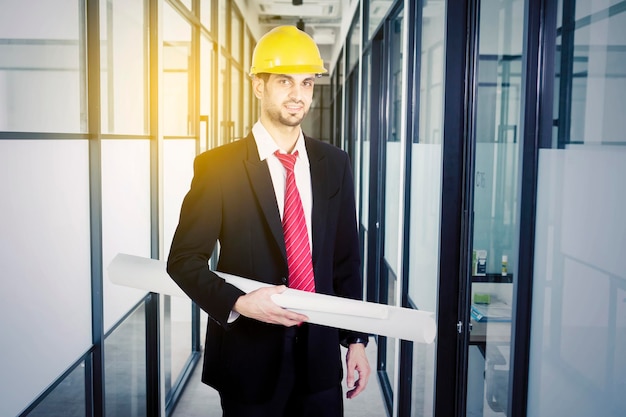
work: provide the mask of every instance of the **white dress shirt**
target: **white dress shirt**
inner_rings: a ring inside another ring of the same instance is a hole
[[[257,145],[260,161],[267,160],[267,162],[273,185],[280,215],[282,220],[284,209],[284,198],[286,178],[286,171],[282,164],[274,154],[277,149],[282,153],[287,153],[279,147],[265,128],[259,121],[252,127],[252,132]],[[312,194],[310,170],[308,156],[305,145],[303,134],[301,130],[295,146],[293,152],[298,151],[298,156],[294,168],[294,173],[297,186],[303,206],[307,228],[310,248],[312,248],[312,225],[311,221],[312,203]]]
[[[267,160],[269,170],[281,219],[282,221],[284,210],[284,200],[286,177],[286,171],[283,165],[274,154],[277,149],[282,153],[288,153],[280,148],[263,125],[258,120],[253,127],[252,131],[257,147],[261,161]],[[312,196],[311,180],[308,156],[305,145],[303,134],[301,130],[293,151],[298,151],[298,155],[294,168],[294,173],[297,186],[303,206],[309,240],[309,245],[312,249],[312,230],[311,226]],[[231,311],[227,323],[231,323],[239,317],[239,313]]]

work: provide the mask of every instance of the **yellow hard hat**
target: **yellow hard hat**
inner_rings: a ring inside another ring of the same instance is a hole
[[[253,52],[250,75],[262,73],[285,74],[319,74],[326,73],[319,50],[315,42],[309,35],[293,26],[286,25],[276,27],[260,38]]]

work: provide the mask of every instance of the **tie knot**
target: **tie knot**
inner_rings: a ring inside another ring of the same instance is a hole
[[[276,151],[274,154],[282,164],[287,171],[293,171],[297,156],[298,156],[298,151],[296,151],[292,154],[284,154],[279,152],[281,151]]]

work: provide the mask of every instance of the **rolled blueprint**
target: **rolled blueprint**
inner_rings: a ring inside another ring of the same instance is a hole
[[[414,341],[418,343],[433,343],[436,333],[436,326],[433,313],[424,311],[386,305],[291,289],[287,289],[284,293],[272,295],[273,300],[278,306],[307,315],[311,323]],[[118,254],[109,265],[107,270],[110,281],[116,284],[162,294],[187,298],[187,296],[166,272],[166,265],[163,261],[125,254]],[[225,281],[247,293],[271,285],[218,271],[213,271]]]

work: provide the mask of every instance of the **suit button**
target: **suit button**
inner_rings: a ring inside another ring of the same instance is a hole
[[[289,280],[285,277],[283,277],[282,276],[281,281],[284,285],[287,285],[288,281]]]

